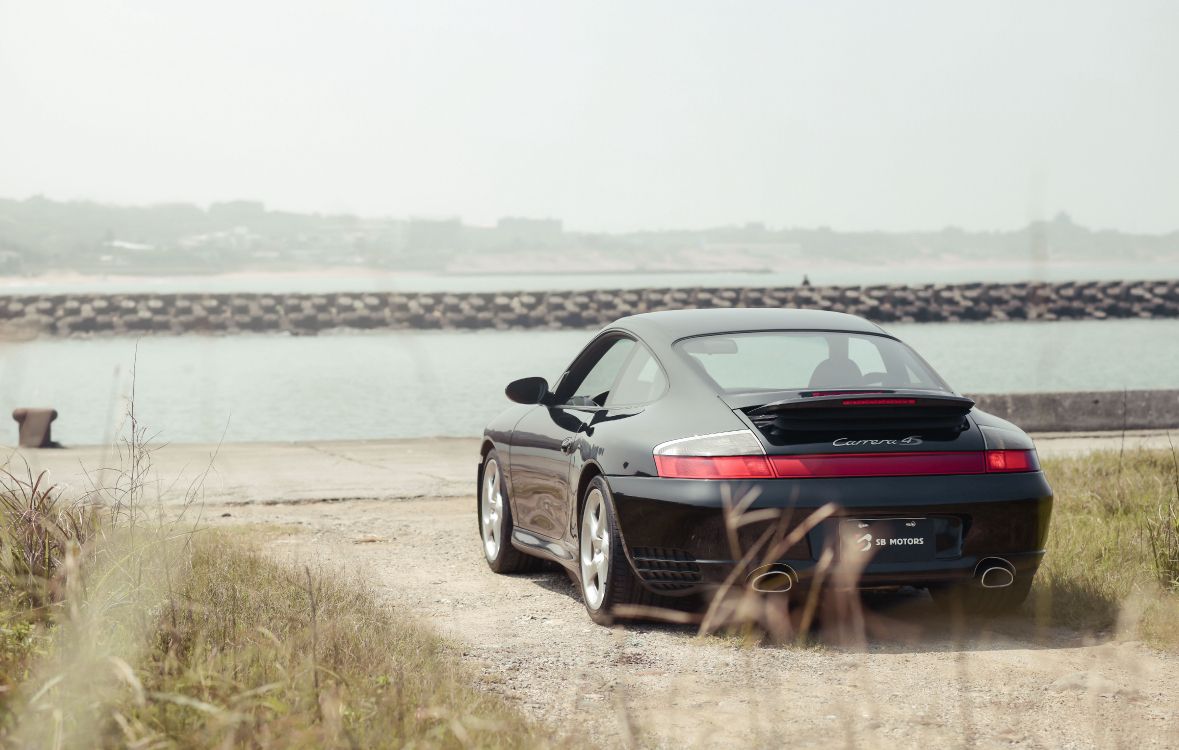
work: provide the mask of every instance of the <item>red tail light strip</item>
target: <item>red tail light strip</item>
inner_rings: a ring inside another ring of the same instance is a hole
[[[863,398],[859,399],[845,399],[841,401],[841,406],[910,406],[916,404],[916,399],[908,398]]]
[[[916,453],[835,454],[793,456],[775,456],[770,458],[776,475],[784,478],[835,477],[908,476],[984,473],[985,467],[983,452],[920,452]]]
[[[1034,451],[1014,450],[990,451],[833,454],[817,454],[794,456],[726,456],[722,457],[654,456],[659,477],[693,479],[745,479],[867,477],[982,474],[982,473],[1038,471],[1039,465]]]
[[[737,479],[774,478],[774,473],[766,457],[762,455],[714,457],[672,456],[654,455],[659,477],[694,479]]]

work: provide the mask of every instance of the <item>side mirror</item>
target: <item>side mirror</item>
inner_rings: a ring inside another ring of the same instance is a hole
[[[539,404],[544,402],[549,393],[549,387],[546,379],[542,377],[528,377],[511,382],[504,391],[509,399],[520,404]]]

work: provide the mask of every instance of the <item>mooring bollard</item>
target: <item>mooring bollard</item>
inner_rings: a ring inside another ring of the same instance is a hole
[[[13,411],[12,416],[19,426],[19,446],[23,448],[55,448],[61,446],[53,441],[51,435],[51,423],[57,418],[58,413],[55,409],[47,408],[18,408]]]

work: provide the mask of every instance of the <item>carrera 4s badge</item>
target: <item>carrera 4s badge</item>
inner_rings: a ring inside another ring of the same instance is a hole
[[[922,444],[922,439],[918,436],[910,436],[902,439],[866,439],[854,440],[847,438],[839,438],[833,441],[832,445],[838,447],[897,445],[912,446]]]

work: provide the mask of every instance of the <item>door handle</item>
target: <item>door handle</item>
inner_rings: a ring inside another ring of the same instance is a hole
[[[560,447],[562,452],[566,453],[570,453],[574,450],[575,439],[572,437],[567,437],[562,440]]]

